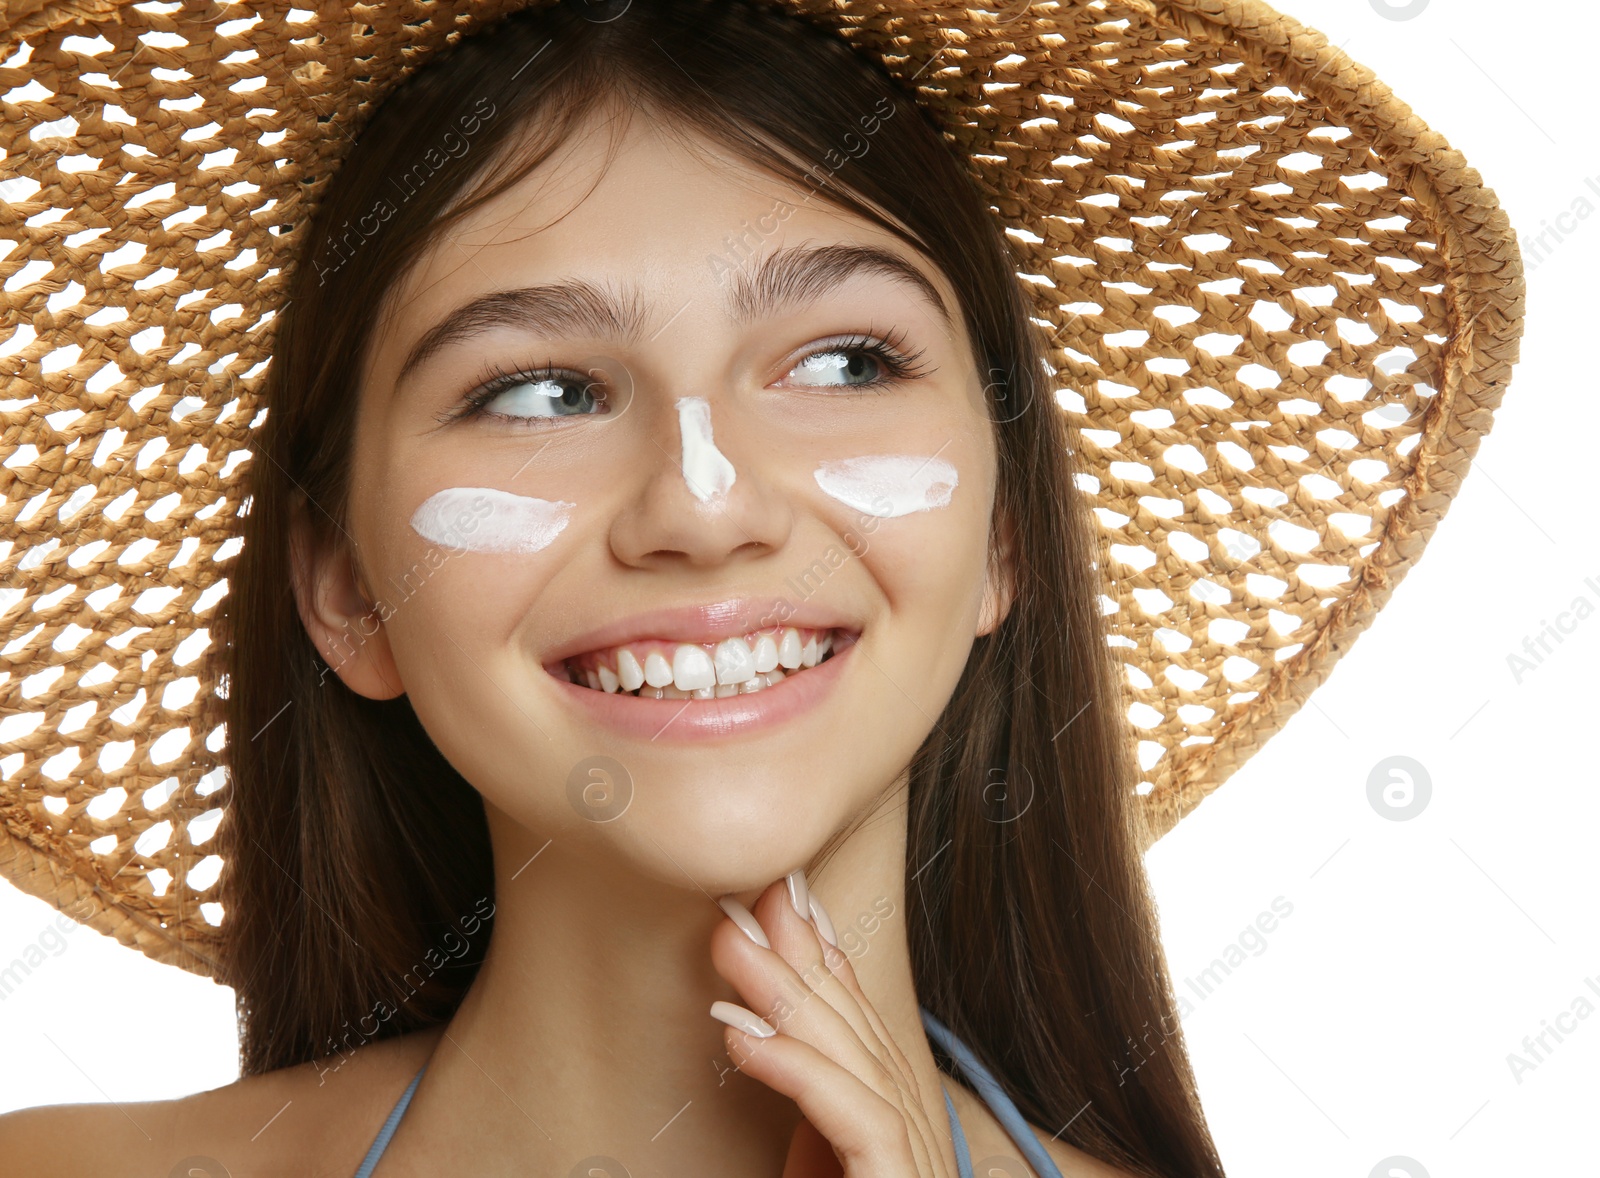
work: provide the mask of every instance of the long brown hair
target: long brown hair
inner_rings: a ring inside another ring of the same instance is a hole
[[[911,765],[907,905],[909,939],[919,1000],[977,1052],[1030,1120],[1096,1157],[1142,1175],[1221,1175],[1183,1045],[1136,836],[1130,742],[1101,620],[1088,509],[1070,479],[1070,431],[1052,396],[1040,338],[1002,231],[934,121],[878,63],[769,3],[746,0],[635,0],[608,13],[572,1],[532,7],[459,42],[387,96],[322,195],[279,326],[239,568],[227,604],[231,810],[227,841],[227,981],[237,989],[246,1074],[297,1064],[449,1019],[471,981],[493,924],[491,854],[480,796],[437,751],[404,697],[380,703],[348,691],[315,651],[290,595],[289,520],[298,502],[327,537],[342,529],[360,360],[386,293],[443,226],[538,166],[602,96],[649,108],[897,235],[941,268],[957,292],[981,377],[987,382],[999,456],[996,518],[1010,521],[1017,594],[1006,621],[976,644],[955,693]]]

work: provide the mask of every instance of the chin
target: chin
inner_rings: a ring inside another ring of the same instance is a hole
[[[583,823],[593,829],[572,833],[627,859],[633,868],[668,885],[718,895],[761,888],[795,868],[805,866],[838,830],[846,826],[882,789],[882,778],[862,779],[862,766],[849,767],[821,756],[796,774],[794,762],[712,753],[695,759],[699,764],[641,765],[634,774],[631,800],[622,815],[610,821]]]

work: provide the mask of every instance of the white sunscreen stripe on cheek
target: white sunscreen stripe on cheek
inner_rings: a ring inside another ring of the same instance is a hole
[[[704,398],[689,397],[677,399],[682,451],[681,466],[682,474],[691,492],[703,503],[726,495],[736,479],[736,473],[731,463],[717,448],[713,440],[709,404]]]
[[[954,465],[939,458],[908,455],[870,455],[824,463],[813,472],[817,484],[829,496],[865,514],[880,518],[892,518],[948,506],[959,479]]]
[[[413,529],[427,540],[444,546],[476,552],[511,553],[532,553],[547,547],[566,526],[569,513],[577,504],[527,497],[488,487],[452,487],[436,492],[418,507],[409,521]]]

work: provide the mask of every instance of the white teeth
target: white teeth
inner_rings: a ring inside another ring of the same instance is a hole
[[[776,632],[759,632],[753,643],[742,636],[721,640],[710,653],[700,644],[680,643],[669,657],[657,650],[648,654],[641,665],[638,657],[629,647],[616,648],[616,671],[602,663],[590,668],[568,668],[569,679],[607,693],[638,693],[641,698],[694,699],[724,698],[757,691],[781,682],[788,674],[819,664],[834,648],[833,631],[815,632],[802,643],[798,629],[784,628]]]
[[[630,650],[625,648],[619,651],[617,658],[617,673],[621,689],[630,692],[638,689],[646,683],[643,669],[638,660]]]
[[[719,685],[733,685],[746,681],[756,673],[756,660],[749,646],[742,637],[732,637],[717,644],[714,654],[716,680]]]
[[[784,628],[778,647],[778,662],[784,669],[798,669],[802,663],[802,648],[798,633],[794,628]]]
[[[762,633],[758,636],[754,651],[754,671],[758,674],[763,674],[775,668],[779,660],[777,644],[769,633]]]
[[[643,668],[644,680],[650,687],[664,687],[674,682],[674,675],[672,666],[659,652],[652,652],[647,656]]]
[[[716,682],[716,675],[711,657],[699,646],[683,644],[678,646],[674,653],[672,664],[672,681],[680,690],[687,691],[713,688]]]

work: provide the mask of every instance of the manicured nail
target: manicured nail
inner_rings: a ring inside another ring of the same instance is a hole
[[[774,1037],[776,1030],[753,1012],[736,1004],[720,1000],[713,1003],[710,1009],[711,1016],[722,1022],[757,1038],[765,1038]]]
[[[809,893],[809,908],[815,925],[819,933],[828,944],[836,948],[838,944],[834,927],[828,914],[815,893]]]
[[[793,909],[802,920],[810,920],[809,891],[803,869],[796,869],[785,877],[788,893]]]
[[[732,919],[751,940],[762,947],[770,949],[771,945],[763,930],[751,912],[733,896],[726,896],[716,901],[728,917]]]

